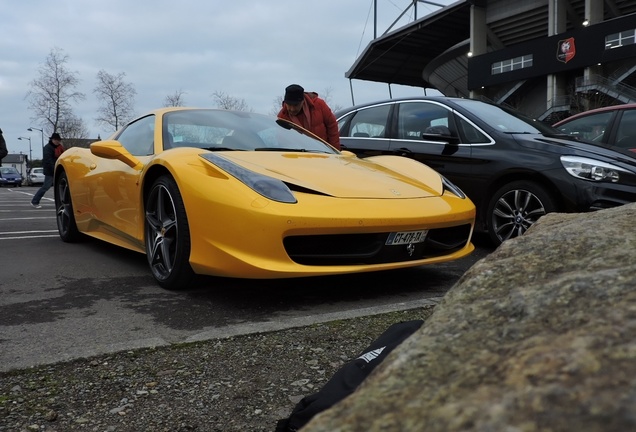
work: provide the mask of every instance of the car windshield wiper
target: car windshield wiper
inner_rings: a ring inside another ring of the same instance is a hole
[[[263,147],[261,148],[257,148],[253,150],[256,151],[270,151],[293,152],[297,152],[320,153],[324,153],[328,154],[329,152],[321,150],[314,149],[314,150],[302,148],[296,148],[274,147]]]
[[[547,137],[556,138],[579,138],[572,135],[564,133],[554,133],[544,132],[543,135]]]
[[[230,148],[226,147],[208,147],[203,149],[213,151],[242,151],[243,149]]]
[[[296,152],[307,152],[308,150],[300,148],[296,148],[296,149],[292,148],[276,147],[263,147],[259,148],[256,148],[255,151],[275,151]]]

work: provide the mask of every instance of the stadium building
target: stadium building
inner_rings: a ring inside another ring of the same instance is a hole
[[[374,38],[345,75],[349,80],[362,80],[436,89],[447,96],[479,98],[511,106],[530,116],[550,123],[574,113],[602,106],[636,101],[636,0],[464,0],[455,2],[421,18],[417,18],[417,3],[436,4],[421,0],[413,0],[407,9],[415,10],[415,20],[407,25]]]

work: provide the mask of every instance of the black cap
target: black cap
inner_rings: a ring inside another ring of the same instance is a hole
[[[62,140],[61,135],[60,137],[59,133],[56,132],[52,134],[50,138],[51,140],[55,139],[60,140]]]
[[[288,86],[285,90],[284,102],[294,105],[299,103],[304,100],[304,90],[302,86],[295,84],[291,84],[293,85]]]

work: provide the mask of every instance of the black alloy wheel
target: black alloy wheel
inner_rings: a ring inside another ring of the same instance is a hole
[[[488,207],[487,216],[487,228],[491,239],[497,247],[504,241],[524,234],[541,216],[557,210],[554,200],[545,188],[535,183],[524,181],[516,181],[502,187],[492,197]]]
[[[193,277],[194,273],[189,263],[190,249],[190,237],[188,221],[182,198],[177,185],[172,177],[165,175],[158,178],[154,183],[145,201],[145,242],[147,259],[153,275],[161,287],[174,290],[186,288]]]
[[[75,220],[68,177],[63,170],[56,180],[54,192],[57,225],[59,234],[62,241],[70,243],[78,241],[82,236],[78,229]]]

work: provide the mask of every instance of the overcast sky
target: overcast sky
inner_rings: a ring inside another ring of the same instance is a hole
[[[29,153],[29,142],[17,137],[30,137],[34,159],[41,159],[41,133],[26,131],[30,127],[42,128],[42,124],[29,109],[26,95],[30,88],[29,83],[38,77],[38,69],[53,49],[59,49],[68,56],[67,69],[76,73],[81,82],[77,89],[86,95],[86,99],[73,105],[74,114],[82,119],[92,138],[106,138],[115,131],[95,123],[99,103],[93,92],[98,71],[102,69],[112,75],[126,73],[124,80],[136,88],[135,113],[139,115],[162,106],[167,96],[182,90],[186,106],[215,107],[214,92],[222,92],[245,101],[253,111],[271,115],[277,97],[282,96],[285,86],[295,83],[323,95],[327,90],[330,104],[343,108],[352,105],[350,81],[344,75],[373,38],[374,30],[373,10],[374,0],[269,0],[263,1],[175,0],[0,0],[0,124],[10,153]],[[412,0],[377,0],[379,36],[410,6]],[[354,79],[351,83],[355,104],[389,97],[388,86]],[[440,8],[433,4],[448,5],[452,0],[437,0],[418,4],[418,19]],[[421,95],[423,90],[410,87],[392,86],[393,96]],[[413,8],[393,29],[413,21]]]

